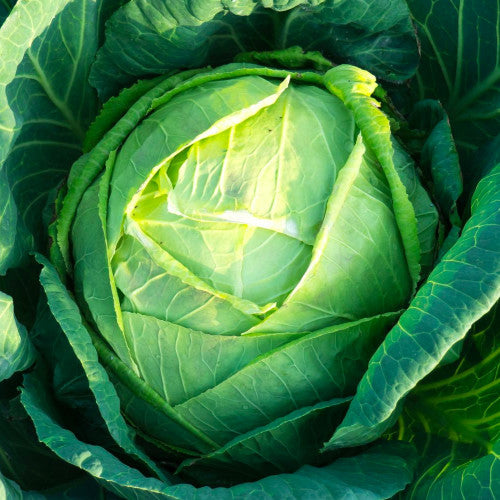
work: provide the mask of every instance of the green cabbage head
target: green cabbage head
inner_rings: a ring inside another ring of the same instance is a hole
[[[324,71],[292,71],[236,62],[213,70],[195,70],[139,84],[114,100],[117,107],[132,94],[141,96],[107,132],[107,107],[90,130],[87,153],[74,165],[52,234],[56,242],[51,255],[72,285],[99,354],[120,397],[123,412],[155,458],[178,467],[178,474],[202,484],[228,485],[331,460],[331,455],[320,451],[339,425],[372,355],[411,298],[421,273],[433,260],[438,214],[417,176],[412,159],[391,135],[390,123],[373,94],[377,86],[371,73],[346,64]]]

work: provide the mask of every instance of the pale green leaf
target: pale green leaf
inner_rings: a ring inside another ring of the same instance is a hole
[[[271,303],[280,304],[301,278],[309,263],[311,255],[311,247],[296,239],[275,231],[237,222],[213,222],[201,221],[175,215],[168,212],[166,196],[155,196],[149,205],[152,212],[141,211],[140,215],[134,214],[144,232],[184,266],[215,289],[249,300],[262,306]],[[273,222],[263,218],[262,222]]]
[[[178,325],[140,314],[124,313],[124,327],[137,360],[141,378],[167,400],[172,406],[181,403],[217,385],[241,369],[256,358],[293,340],[304,334],[285,333],[273,335],[237,336],[228,336],[212,335],[182,327]]]
[[[112,250],[119,238],[125,214],[130,215],[143,190],[156,173],[176,155],[195,142],[223,131],[255,114],[261,109],[274,103],[287,86],[288,80],[284,81],[282,85],[255,76],[233,79],[229,66],[225,73],[224,68],[193,79],[166,95],[169,100],[161,104],[157,110],[141,123],[127,139],[118,154],[111,183],[108,220],[108,237]],[[183,127],[179,129],[175,116],[183,121]],[[201,84],[205,79],[209,81],[204,85],[196,85],[199,80]],[[217,81],[224,76],[229,79]]]
[[[312,405],[324,400],[351,395],[354,391],[360,375],[365,370],[367,361],[397,316],[392,313],[323,329],[290,342],[257,358],[213,388],[175,407],[176,411],[220,443],[226,442],[242,433],[271,422],[275,419],[302,407]]]
[[[342,99],[345,104],[354,114],[356,123],[360,130],[367,147],[372,150],[383,170],[390,188],[393,202],[394,212],[403,243],[411,278],[415,287],[419,277],[421,256],[415,212],[408,197],[408,193],[394,165],[391,137],[390,123],[386,115],[379,110],[380,104],[371,96],[377,86],[373,75],[361,69],[347,65],[341,65],[328,71],[325,76],[325,85],[333,93]]]
[[[236,122],[226,131],[194,144],[187,153],[187,157],[180,167],[175,185],[168,198],[169,210],[195,219],[224,221],[261,227],[283,233],[312,246],[321,226],[327,202],[338,173],[345,163],[354,143],[354,122],[352,114],[341,101],[323,88],[296,85],[292,83],[273,104],[241,122]],[[242,78],[234,79],[235,92],[241,92]],[[304,153],[308,156],[306,170],[304,163]],[[315,183],[308,182],[314,177]]]
[[[124,295],[120,305],[123,311],[135,312],[172,322],[184,327],[191,328],[217,335],[236,335],[248,329],[259,322],[258,318],[239,309],[218,294],[211,294],[206,285],[198,289],[182,281],[183,273],[176,276],[169,273],[152,259],[146,250],[135,238],[125,235],[116,251],[112,261],[114,276],[118,289]],[[190,275],[189,271],[185,270],[185,275]]]
[[[278,310],[249,331],[255,332],[304,331],[324,327],[330,324],[367,317],[387,311],[397,310],[404,306],[411,293],[411,280],[396,220],[393,212],[391,194],[384,175],[372,153],[368,151],[360,135],[345,166],[340,172],[331,194],[323,223],[315,244],[310,264],[300,281]],[[367,283],[364,287],[357,286],[360,281]]]

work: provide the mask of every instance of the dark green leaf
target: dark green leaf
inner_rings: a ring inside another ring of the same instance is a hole
[[[12,9],[16,2],[16,0],[0,0],[0,27],[4,21],[10,13]]]
[[[0,34],[0,178],[0,273],[20,262],[29,250],[42,247],[46,237],[43,230],[42,213],[48,194],[66,175],[72,163],[81,153],[81,145],[85,132],[96,111],[96,93],[86,81],[99,41],[99,27],[101,19],[101,3],[88,0],[56,0],[47,5],[35,2],[22,2],[16,6]]]
[[[125,451],[144,463],[153,471],[163,478],[163,475],[152,462],[146,457],[144,453],[135,446],[133,432],[126,424],[120,412],[120,404],[115,391],[105,371],[99,363],[97,358],[97,354],[83,323],[78,307],[60,281],[56,271],[48,262],[40,256],[39,260],[45,266],[42,270],[40,279],[47,295],[47,300],[52,313],[61,326],[83,367],[91,389],[95,397],[100,411],[109,431],[115,440]]]
[[[345,61],[359,65],[383,78],[400,81],[413,75],[418,61],[417,48],[407,6],[403,0],[300,0],[277,2],[261,0],[240,0],[236,2],[209,0],[194,3],[183,0],[133,0],[113,15],[106,27],[106,42],[100,50],[91,74],[91,81],[104,99],[115,94],[122,88],[147,75],[161,74],[174,69],[219,65],[229,61],[239,52],[283,49],[295,45],[301,45],[308,50],[321,50],[325,56],[339,62]],[[133,36],[135,44],[128,43]]]
[[[471,153],[480,145],[497,134],[500,126],[500,29],[500,19],[498,15],[498,2],[489,0],[408,0],[409,7],[416,22],[421,45],[422,56],[417,76],[414,82],[414,89],[419,98],[437,98],[442,102],[448,113],[459,150],[466,153]]]
[[[127,499],[140,499],[239,500],[247,499],[252,495],[262,499],[283,498],[335,499],[350,495],[355,498],[386,499],[401,491],[411,480],[415,457],[414,452],[406,446],[399,443],[389,443],[375,447],[358,456],[340,459],[323,468],[304,466],[294,474],[285,474],[268,477],[255,483],[246,483],[230,488],[206,488],[197,489],[190,485],[169,486],[156,479],[144,477],[140,472],[125,465],[103,448],[86,444],[78,440],[73,433],[59,425],[50,409],[50,403],[45,396],[43,387],[35,377],[27,377],[22,396],[22,400],[34,421],[39,438],[49,446],[57,455],[89,473],[108,489]]]
[[[440,208],[452,225],[461,228],[461,222],[457,207],[457,201],[462,193],[462,179],[458,157],[448,118],[444,109],[438,101],[430,100],[424,100],[416,104],[411,115],[411,122],[412,126],[426,132],[427,136],[420,154],[420,167],[424,170],[432,184],[433,194]]]
[[[408,7],[404,1],[396,0],[346,0],[336,1],[328,0],[313,9],[296,9],[287,14],[278,37],[278,43],[281,48],[299,44],[305,50],[316,50],[337,63],[344,62],[358,66],[371,72],[379,78],[399,82],[412,77],[418,65],[418,52],[413,28],[409,16]]]
[[[0,473],[15,481],[25,490],[43,490],[71,480],[82,475],[79,471],[58,458],[43,444],[38,441],[32,421],[21,404],[18,397],[10,400],[0,400]]]

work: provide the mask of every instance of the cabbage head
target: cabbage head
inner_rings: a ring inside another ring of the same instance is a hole
[[[373,97],[375,78],[368,72],[344,64],[324,72],[296,72],[238,63],[207,71],[183,73],[161,80],[131,108],[140,119],[119,145],[106,153],[102,171],[87,185],[79,182],[101,149],[93,149],[73,166],[56,236],[73,282],[78,305],[85,315],[104,363],[116,385],[127,419],[167,457],[181,460],[179,470],[222,469],[216,480],[223,484],[296,469],[302,464],[321,459],[319,451],[341,419],[370,358],[411,297],[418,279],[424,249],[432,255],[438,214],[417,177],[412,160],[391,134],[388,120]],[[116,138],[127,123],[125,116],[106,136]]]

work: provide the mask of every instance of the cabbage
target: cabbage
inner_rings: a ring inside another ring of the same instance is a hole
[[[118,2],[79,0],[57,0],[46,6],[25,0],[0,8],[5,21],[0,36],[0,228],[0,489],[7,498],[96,498],[330,498],[478,498],[494,498],[500,494],[498,364],[500,352],[498,301],[500,294],[500,166],[498,162],[498,113],[490,112],[498,94],[497,68],[481,44],[474,53],[478,72],[466,70],[471,54],[460,45],[499,36],[480,23],[475,0],[465,0],[459,12],[443,1],[439,14],[424,0],[239,2],[166,0]],[[460,36],[439,38],[455,22],[463,24]]]

